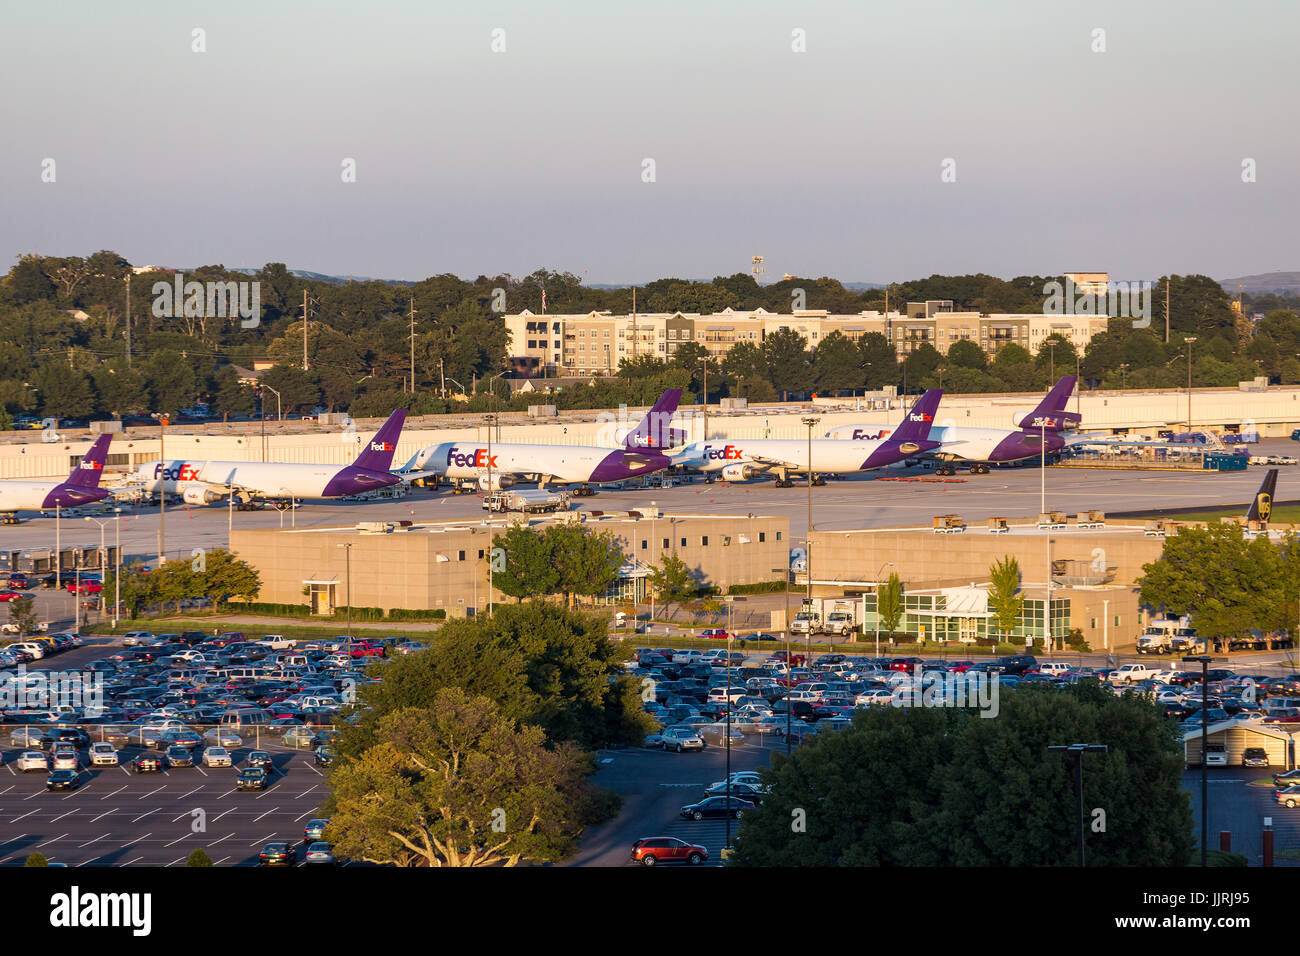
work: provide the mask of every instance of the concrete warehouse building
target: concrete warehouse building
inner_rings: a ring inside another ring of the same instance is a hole
[[[390,609],[444,609],[450,617],[467,616],[488,605],[489,567],[493,535],[503,535],[509,522],[525,522],[539,530],[558,521],[577,521],[593,531],[613,531],[628,559],[617,583],[597,602],[611,604],[645,599],[646,575],[664,554],[677,554],[703,583],[721,588],[777,580],[789,561],[789,523],[786,517],[755,515],[664,514],[654,507],[638,511],[576,512],[543,518],[495,518],[491,527],[486,520],[425,523],[364,522],[351,527],[235,530],[231,538],[232,551],[257,569],[263,582],[259,602],[308,605],[314,614],[328,614],[347,603],[350,565],[351,606]],[[502,604],[514,600],[494,589],[493,600]]]
[[[929,640],[972,642],[994,635],[987,585],[991,565],[1007,556],[1015,557],[1020,567],[1026,607],[1012,642],[1049,636],[1059,641],[1077,627],[1095,651],[1132,648],[1146,621],[1139,607],[1137,586],[1144,564],[1158,560],[1165,538],[1147,533],[1143,526],[1111,526],[1061,515],[1055,527],[1040,529],[1034,520],[987,519],[977,526],[973,520],[959,533],[938,533],[931,527],[813,531],[809,548],[814,596],[853,596],[862,598],[861,613],[868,634],[876,628],[875,593],[878,584],[897,572],[904,584],[905,616],[899,630]],[[957,516],[944,516],[938,523],[957,528],[965,523]],[[795,582],[806,586],[807,578],[799,573]],[[1050,599],[1050,613],[1043,609]]]

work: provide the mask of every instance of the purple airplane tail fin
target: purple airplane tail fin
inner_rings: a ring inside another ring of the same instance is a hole
[[[888,438],[895,442],[916,442],[928,440],[931,427],[935,424],[935,417],[939,403],[943,393],[941,389],[929,389],[917,400],[899,425]]]
[[[624,447],[629,449],[652,448],[669,448],[678,444],[677,435],[670,426],[671,419],[676,412],[682,395],[682,388],[672,388],[666,390],[658,399],[642,421],[625,436]]]
[[[109,446],[112,438],[112,434],[104,434],[97,438],[80,462],[72,470],[65,485],[78,488],[98,488],[103,472]]]
[[[1066,405],[1076,386],[1078,380],[1076,376],[1067,375],[1060,378],[1035,409],[1023,418],[1019,424],[1023,430],[1043,429],[1061,431],[1075,427],[1081,422],[1081,418],[1077,413],[1066,410]]]
[[[353,463],[354,467],[373,471],[388,472],[391,468],[394,454],[407,413],[403,408],[393,412],[364,448]]]

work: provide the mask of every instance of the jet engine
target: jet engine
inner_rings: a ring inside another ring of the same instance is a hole
[[[181,497],[186,504],[193,505],[204,505],[223,500],[226,496],[221,493],[202,485],[189,485],[184,488]]]
[[[493,472],[490,479],[487,473],[480,474],[477,480],[477,484],[480,491],[487,492],[500,491],[511,487],[517,483],[513,475]]]
[[[745,463],[736,463],[724,467],[721,472],[723,479],[727,481],[748,481],[755,477],[759,472],[753,465]]]

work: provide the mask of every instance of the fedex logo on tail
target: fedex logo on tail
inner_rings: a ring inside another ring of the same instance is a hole
[[[933,421],[933,416],[926,413],[909,413],[908,420],[914,422],[929,422]]]
[[[497,468],[497,455],[488,456],[486,449],[480,448],[463,451],[454,446],[448,451],[448,466],[454,465],[463,467],[486,468]]]
[[[370,441],[370,450],[378,452],[389,452],[394,451],[395,447],[393,444],[386,442],[380,442]]]
[[[740,460],[743,456],[743,452],[738,446],[730,445],[720,447],[706,446],[703,457],[707,460]]]
[[[170,481],[199,481],[200,468],[191,464],[183,463],[173,468],[166,468],[160,463],[155,465],[154,472],[154,478]]]
[[[103,462],[88,460],[84,460],[78,464],[78,468],[82,470],[103,470]]]

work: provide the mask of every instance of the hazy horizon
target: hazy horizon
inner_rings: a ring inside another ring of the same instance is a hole
[[[631,284],[668,276],[704,278],[748,271],[752,254],[766,256],[766,283],[788,274],[877,283],[941,274],[1021,275],[1103,270],[1123,280],[1199,272],[1221,279],[1297,268],[1290,246],[1300,201],[1291,177],[1300,137],[1291,121],[1292,51],[1300,9],[1281,1],[1150,3],[927,0],[896,6],[841,3],[702,5],[673,0],[628,10],[584,0],[543,8],[508,0],[485,12],[395,0],[354,7],[339,2],[181,6],[146,0],[123,9],[77,0],[56,8],[8,5],[0,32],[0,58],[9,93],[0,108],[7,140],[0,152],[0,254],[5,270],[19,254],[82,255],[110,247],[137,264],[259,266],[270,260],[329,275],[416,280],[435,273],[524,275],[543,267],[571,271],[593,284]],[[206,53],[191,52],[193,28],[205,29]],[[956,160],[956,182],[941,182],[941,163]],[[341,182],[342,162],[356,160],[356,182]],[[792,52],[792,30],[805,30],[806,52]],[[1257,182],[1242,182],[1244,159],[1257,163]],[[1105,53],[1092,52],[1095,28],[1105,29]],[[56,161],[56,181],[42,182],[44,160]],[[655,182],[643,182],[643,159],[655,160]],[[504,30],[505,52],[492,52],[495,28]]]

